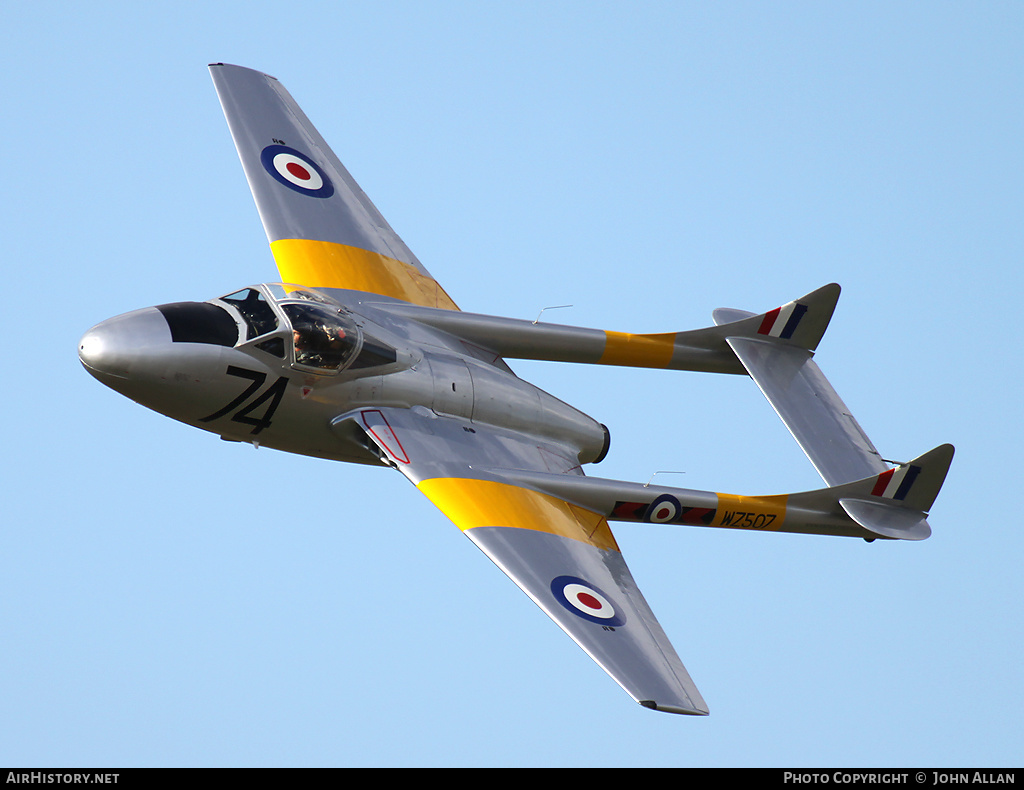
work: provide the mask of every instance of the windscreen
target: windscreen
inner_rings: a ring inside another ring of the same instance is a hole
[[[277,329],[278,321],[273,309],[260,291],[253,288],[248,288],[220,298],[222,301],[234,307],[241,315],[247,326],[246,341]]]

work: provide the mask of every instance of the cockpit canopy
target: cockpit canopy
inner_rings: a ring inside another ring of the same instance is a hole
[[[358,351],[360,336],[358,327],[345,312],[318,304],[304,303],[287,303],[281,306],[291,325],[293,334],[294,356],[296,364],[332,371],[340,370],[348,366]]]
[[[348,311],[325,295],[301,286],[274,283],[246,288],[211,301],[208,305],[226,306],[241,319],[245,326],[244,337],[240,331],[237,345],[252,343],[255,348],[282,359],[290,357],[294,367],[318,373],[336,373],[345,369],[384,365],[396,361],[396,354],[394,350],[365,336]],[[236,342],[216,341],[227,346]]]

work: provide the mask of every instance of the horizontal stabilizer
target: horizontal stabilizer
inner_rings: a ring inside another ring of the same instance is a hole
[[[880,535],[910,539],[926,538],[930,532],[924,517],[935,498],[952,460],[953,446],[943,445],[913,462],[891,469],[815,362],[812,353],[825,330],[840,289],[835,285],[827,318],[804,298],[758,317],[737,310],[721,309],[714,311],[714,320],[729,333],[725,340],[827,484],[832,487],[873,478],[869,501],[839,500],[846,513],[865,529]],[[761,318],[755,333],[749,330]]]
[[[850,410],[826,378],[807,350],[796,346],[781,346],[770,342],[741,337],[729,337],[728,343],[816,469],[828,485],[837,485],[884,472],[889,468]]]
[[[730,309],[714,310],[714,319],[728,334],[726,341],[827,484],[833,486],[886,472],[889,468],[841,398],[813,360],[813,353],[827,325],[839,295],[838,285],[820,289],[818,293],[829,289],[830,303],[809,306],[807,298],[798,300],[761,316]]]

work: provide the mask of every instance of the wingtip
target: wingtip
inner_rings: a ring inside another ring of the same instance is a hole
[[[221,68],[235,69],[252,73],[273,80],[278,81],[276,77],[256,69],[223,62],[214,62],[208,64],[208,69]]]
[[[660,705],[656,702],[652,700],[638,700],[639,704],[646,708],[657,711],[682,715],[703,716],[709,715],[709,710],[701,708],[699,709],[690,709],[667,705]]]

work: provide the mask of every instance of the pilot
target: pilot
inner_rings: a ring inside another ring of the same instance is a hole
[[[297,363],[316,366],[322,366],[322,359],[318,352],[316,339],[318,333],[314,324],[305,323],[293,325],[293,338],[295,350],[295,359]]]
[[[301,322],[293,325],[293,338],[295,349],[295,358],[297,363],[318,367],[337,367],[343,358],[346,350],[346,332],[339,326],[329,326],[314,322]]]

